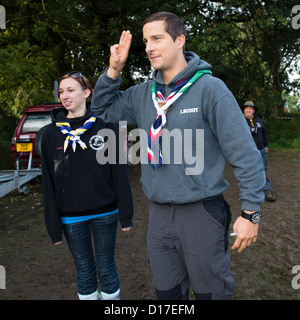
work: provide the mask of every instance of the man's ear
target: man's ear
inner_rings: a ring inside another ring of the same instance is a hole
[[[182,33],[181,35],[177,36],[176,42],[177,40],[178,44],[178,48],[181,49],[183,48],[185,44],[186,38]]]

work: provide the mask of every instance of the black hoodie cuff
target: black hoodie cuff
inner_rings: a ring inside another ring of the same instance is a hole
[[[131,227],[133,226],[132,219],[130,218],[126,219],[121,220],[123,221],[120,220],[121,227],[124,228]]]
[[[61,232],[51,235],[52,244],[54,244],[62,241],[62,232]]]

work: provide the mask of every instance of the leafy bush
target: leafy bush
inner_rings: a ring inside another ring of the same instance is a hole
[[[300,121],[299,117],[295,117],[295,118],[291,120],[277,119],[273,119],[266,123],[265,124],[267,132],[270,148],[277,149],[300,149]]]

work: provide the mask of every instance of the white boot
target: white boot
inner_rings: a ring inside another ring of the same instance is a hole
[[[99,293],[97,289],[96,291],[92,293],[87,295],[83,295],[78,293],[79,300],[99,300]]]
[[[101,291],[100,298],[102,300],[120,300],[120,289],[118,289],[115,293],[109,294],[106,293]]]

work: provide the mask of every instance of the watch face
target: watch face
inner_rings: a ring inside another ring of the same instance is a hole
[[[261,214],[259,213],[254,213],[252,216],[252,222],[255,223],[255,224],[260,222],[261,218]]]

